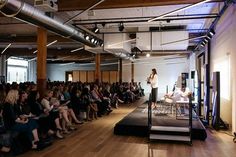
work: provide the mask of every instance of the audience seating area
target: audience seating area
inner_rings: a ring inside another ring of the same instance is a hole
[[[15,155],[21,154],[31,149],[36,150],[40,150],[52,144],[55,139],[64,140],[66,134],[71,134],[74,130],[79,129],[81,124],[95,120],[100,117],[109,115],[113,110],[118,108],[118,103],[132,103],[140,97],[144,95],[144,91],[140,85],[136,83],[115,83],[111,84],[107,83],[98,83],[100,84],[93,83],[71,82],[47,82],[47,88],[44,94],[40,94],[37,90],[37,85],[31,82],[27,82],[18,84],[17,83],[7,84],[4,83],[0,84],[0,147],[1,153],[7,153]]]

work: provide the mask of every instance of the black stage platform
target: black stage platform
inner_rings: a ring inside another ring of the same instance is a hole
[[[117,123],[114,128],[114,134],[119,135],[130,135],[137,136],[148,137],[148,122],[147,124],[148,119],[147,108],[147,104],[143,104],[135,109],[134,111],[129,114]],[[171,116],[166,114],[153,114],[152,123],[154,125],[165,126],[186,127],[188,126],[189,121],[184,119],[178,120],[175,116]],[[192,135],[193,139],[205,140],[207,137],[206,129],[202,123],[199,119],[200,118],[194,118],[192,122],[193,125],[192,130]]]

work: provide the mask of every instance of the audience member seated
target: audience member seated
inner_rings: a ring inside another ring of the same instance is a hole
[[[81,111],[86,111],[86,121],[97,119],[97,117],[112,112],[112,107],[118,108],[118,103],[124,103],[124,97],[127,102],[133,102],[137,97],[141,96],[142,89],[137,84],[121,83],[116,83],[112,84],[106,83],[97,83],[99,84],[76,82],[77,83],[67,82],[55,82],[47,82],[47,89],[42,99],[41,99],[36,85],[32,82],[21,83],[18,85],[17,83],[7,84],[0,84],[0,118],[2,115],[4,122],[4,127],[10,132],[0,132],[0,151],[3,152],[16,151],[21,146],[26,146],[24,150],[28,150],[31,146],[32,149],[37,149],[49,136],[54,135],[60,139],[64,138],[61,133],[71,133],[68,129],[72,130],[76,129],[72,126],[72,122],[77,123],[81,123],[78,118]],[[18,154],[26,151],[20,151]],[[28,143],[26,139],[30,139]],[[3,114],[1,111],[2,108]]]
[[[32,149],[37,149],[37,144],[39,141],[38,133],[37,128],[37,124],[35,120],[29,118],[29,116],[21,113],[20,106],[18,106],[17,102],[19,95],[17,90],[13,89],[11,89],[8,93],[6,97],[4,106],[3,111],[4,124],[6,128],[6,129],[10,130],[15,131],[18,133],[27,133],[28,137],[32,143]]]
[[[170,103],[176,103],[178,101],[183,101],[188,102],[189,98],[189,96],[191,93],[188,88],[187,88],[183,86],[180,88],[175,88],[177,87],[173,88],[176,89],[170,93],[165,95],[164,98],[165,102]],[[181,105],[177,104],[177,108],[180,109],[180,114],[185,114],[185,105]]]
[[[190,93],[189,89],[183,86],[180,88],[175,88],[175,90],[170,93],[165,95],[164,97],[166,102],[171,103],[173,103],[177,101],[188,101],[188,97]]]
[[[0,104],[0,152],[2,152],[6,153],[10,151],[11,147],[11,135],[8,131],[7,133],[6,131],[3,120],[2,113],[2,104]]]
[[[37,90],[33,90],[32,92],[31,90],[28,96],[28,104],[30,107],[30,111],[34,116],[35,114],[35,120],[36,118],[39,125],[38,131],[42,134],[42,136],[50,135],[49,136],[54,134],[55,129],[56,130],[55,126],[54,122],[55,123],[49,115],[49,112],[45,112],[47,111],[43,109],[43,107],[39,101],[40,96],[38,91]]]
[[[98,86],[96,85],[94,85],[91,92],[92,98],[97,105],[98,107],[98,116],[101,116],[106,113],[109,114],[111,112],[112,112],[109,102],[102,98],[104,97],[99,93],[98,88]]]
[[[81,109],[79,110],[84,110],[86,113],[87,122],[88,121],[95,119],[93,118],[97,119],[97,110],[98,112],[97,104],[93,102],[93,98],[92,100],[90,93],[89,95],[89,90],[86,86],[84,89],[83,87],[83,90],[81,94],[80,105]],[[92,118],[89,117],[91,116]]]
[[[44,112],[44,113],[49,114],[51,121],[54,121],[55,122],[56,130],[56,136],[60,139],[64,138],[61,134],[61,133],[63,130],[60,123],[60,118],[59,111],[55,108],[53,107],[55,106],[50,106],[50,99],[52,98],[53,92],[54,91],[48,90],[45,92],[44,98],[41,101],[41,103],[44,109],[43,108]]]

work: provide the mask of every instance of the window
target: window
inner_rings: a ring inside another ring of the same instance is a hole
[[[26,82],[27,80],[27,76],[28,62],[22,59],[16,58],[9,58],[7,61],[7,82],[10,83],[15,82],[19,83],[22,82]]]

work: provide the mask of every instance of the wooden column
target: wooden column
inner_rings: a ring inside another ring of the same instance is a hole
[[[119,62],[119,82],[122,83],[122,59],[120,57]]]
[[[0,83],[5,82],[7,81],[7,77],[11,77],[9,76],[7,76],[7,56],[5,55],[1,55],[0,58],[0,77],[1,75],[0,79]]]
[[[37,87],[41,97],[43,97],[46,89],[47,78],[46,77],[46,69],[47,61],[46,63],[47,55],[47,46],[46,48],[47,42],[47,30],[43,28],[39,27],[38,29],[37,44],[38,51],[37,54]]]
[[[134,82],[134,62],[131,62],[131,82]]]
[[[100,83],[101,81],[101,77],[100,62],[100,55],[98,52],[95,57],[96,66],[95,69],[95,81],[96,83]]]

